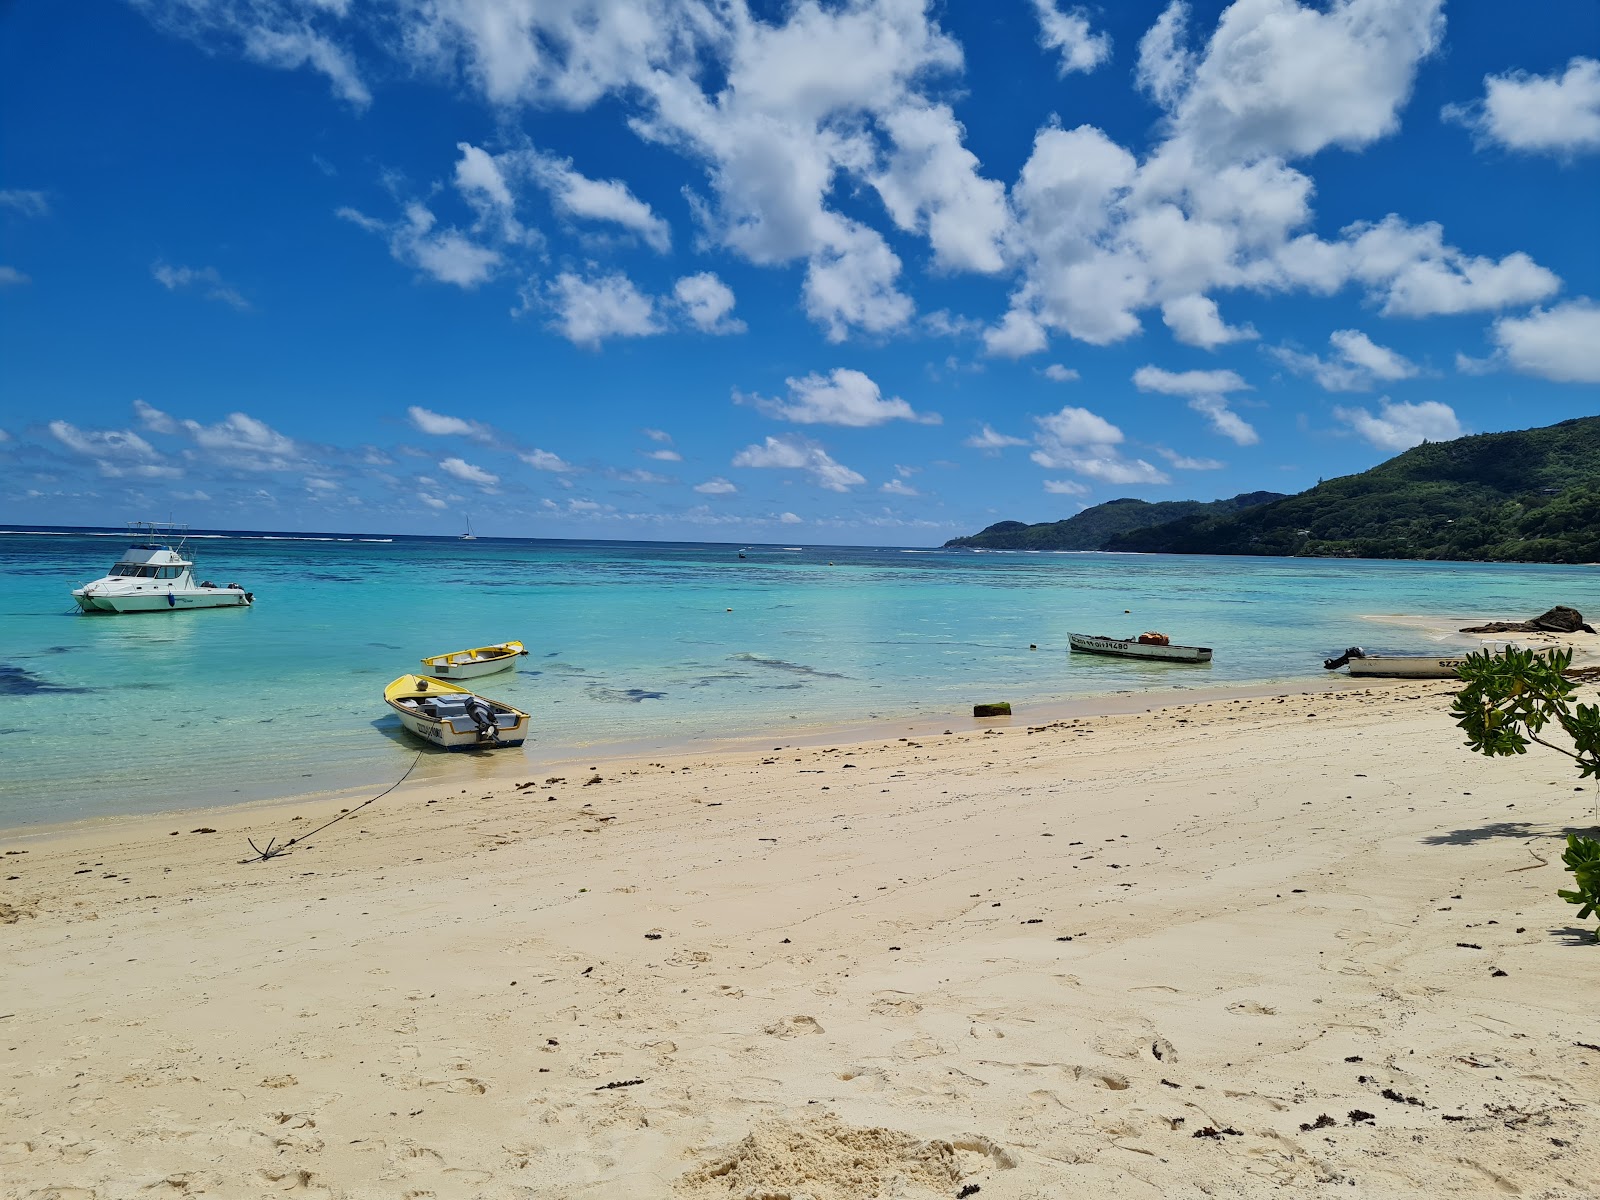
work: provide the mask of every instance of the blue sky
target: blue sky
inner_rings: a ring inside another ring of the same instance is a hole
[[[985,5],[665,3],[613,0],[154,0],[76,5],[15,0],[0,15],[0,519],[47,524],[172,517],[205,526],[388,532],[540,536],[925,545],[1004,519],[1052,520],[1116,496],[1208,499],[1261,488],[1289,492],[1372,465],[1419,441],[1548,423],[1600,410],[1600,249],[1593,212],[1600,147],[1600,10],[1589,0],[1555,0],[1525,9],[1419,0],[1068,5],[1042,0]]]

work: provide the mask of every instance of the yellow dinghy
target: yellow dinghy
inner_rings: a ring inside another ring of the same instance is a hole
[[[473,678],[512,668],[517,657],[528,654],[521,641],[510,641],[499,644],[426,657],[421,660],[427,673],[436,677],[450,679]]]
[[[520,746],[526,739],[529,722],[528,714],[500,701],[487,699],[449,682],[413,675],[405,675],[391,682],[384,690],[385,701],[398,715],[404,727],[425,740],[449,750]]]

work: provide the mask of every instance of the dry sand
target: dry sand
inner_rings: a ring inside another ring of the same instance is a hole
[[[1492,761],[1469,754],[1447,716],[1450,685],[1429,681],[1224,700],[1154,712],[860,743],[586,763],[534,776],[520,759],[469,786],[409,785],[280,857],[245,865],[246,837],[293,836],[337,811],[325,803],[93,825],[5,839],[0,1013],[0,1173],[6,1197],[634,1198],[803,1200],[1223,1196],[1600,1196],[1600,950],[1556,896],[1562,831],[1591,826],[1595,793],[1553,752]]]

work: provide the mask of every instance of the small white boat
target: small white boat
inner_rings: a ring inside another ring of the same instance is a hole
[[[1354,677],[1447,678],[1457,677],[1459,667],[1467,661],[1468,654],[1431,655],[1368,654],[1361,647],[1349,647],[1340,657],[1324,660],[1324,669],[1335,670],[1342,666],[1348,666],[1349,674]]]
[[[428,674],[436,677],[452,679],[473,678],[512,668],[517,658],[528,653],[520,641],[509,641],[504,643],[426,657],[420,660]]]
[[[407,674],[391,682],[384,690],[385,701],[398,715],[404,727],[421,738],[449,750],[520,746],[527,738],[529,715],[503,702],[487,699],[449,682]]]
[[[1068,633],[1070,649],[1077,652],[1169,662],[1202,663],[1212,661],[1213,649],[1206,647],[1174,645],[1162,634],[1146,633],[1134,638],[1121,639],[1099,635],[1087,635]]]
[[[466,528],[464,533],[460,535],[458,540],[478,540],[472,529],[470,517],[466,519]]]
[[[192,609],[250,606],[255,596],[235,583],[220,585],[194,580],[192,559],[187,556],[187,526],[155,522],[133,522],[128,529],[133,543],[106,575],[71,592],[75,600],[85,613],[161,612]]]

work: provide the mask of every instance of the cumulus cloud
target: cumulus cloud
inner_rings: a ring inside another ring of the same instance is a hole
[[[1441,115],[1472,130],[1480,145],[1495,145],[1518,152],[1550,155],[1565,158],[1600,150],[1600,60],[1580,56],[1571,59],[1563,73],[1541,76],[1520,71],[1484,77],[1485,95],[1473,105],[1445,105]]]
[[[1142,391],[1188,397],[1189,407],[1207,417],[1214,430],[1241,445],[1251,445],[1259,442],[1259,436],[1251,425],[1230,409],[1226,397],[1232,392],[1252,389],[1236,372],[1226,370],[1171,372],[1152,366],[1138,368],[1133,377],[1133,383]]]
[[[887,481],[880,486],[880,492],[906,497],[916,497],[922,494],[902,478],[896,478]]]
[[[1324,390],[1336,392],[1368,391],[1381,382],[1391,382],[1417,376],[1421,369],[1398,353],[1375,343],[1363,332],[1351,329],[1333,331],[1329,339],[1334,354],[1326,359],[1313,354],[1305,354],[1286,347],[1271,347],[1268,352],[1295,373],[1312,376]]]
[[[692,326],[704,333],[722,335],[743,333],[747,329],[745,322],[730,316],[735,304],[734,292],[713,272],[702,272],[694,275],[682,277],[674,285],[673,296]]]
[[[1205,296],[1191,294],[1166,301],[1162,306],[1163,320],[1178,341],[1208,350],[1238,341],[1254,339],[1259,336],[1252,326],[1229,327],[1222,319],[1215,301]]]
[[[694,486],[693,490],[699,493],[707,495],[724,495],[736,493],[738,489],[734,484],[724,478],[715,477]]]
[[[1123,431],[1091,411],[1067,405],[1057,412],[1033,418],[1037,429],[1034,439],[1035,448],[1030,455],[1031,461],[1048,469],[1066,469],[1087,477],[1115,484],[1138,483],[1166,483],[1170,481],[1164,473],[1143,459],[1127,459],[1117,448],[1124,440]]]
[[[559,474],[574,472],[576,468],[570,463],[553,453],[538,448],[518,453],[519,459],[534,469]]]
[[[189,437],[218,464],[238,470],[257,471],[286,471],[303,469],[307,455],[297,442],[258,419],[241,412],[235,412],[209,426],[188,418],[178,422],[178,429]]]
[[[170,291],[183,290],[193,288],[200,291],[209,299],[215,300],[241,311],[248,311],[251,306],[238,290],[225,282],[214,267],[196,268],[175,266],[159,261],[152,265],[152,276]]]
[[[1071,382],[1076,381],[1081,377],[1078,371],[1053,362],[1046,366],[1042,372],[1045,377],[1055,382]]]
[[[85,430],[63,420],[49,421],[47,428],[56,441],[75,453],[94,460],[101,474],[109,478],[136,478],[152,479],[175,478],[182,474],[178,468],[166,463],[163,455],[138,434],[128,430]]]
[[[20,270],[9,265],[0,265],[0,287],[9,287],[26,285],[31,282],[31,277]]]
[[[410,424],[421,432],[434,436],[461,436],[483,443],[492,443],[496,440],[492,428],[482,423],[435,412],[422,407],[413,405],[407,408],[407,418]]]
[[[768,436],[762,444],[749,446],[737,453],[732,460],[733,467],[799,469],[806,471],[817,485],[825,489],[841,493],[865,482],[864,476],[832,459],[820,445],[797,435],[787,435],[779,437]]]
[[[1033,0],[1040,27],[1040,45],[1059,54],[1058,75],[1063,76],[1076,72],[1090,72],[1111,56],[1111,40],[1109,35],[1092,33],[1087,13],[1081,8],[1065,12],[1057,8],[1053,0]]]
[[[1008,435],[997,432],[988,423],[984,423],[979,433],[965,438],[962,445],[994,454],[1005,448],[1030,444],[1027,439]]]
[[[1043,488],[1047,493],[1060,495],[1086,496],[1092,490],[1087,486],[1071,480],[1059,480],[1045,479],[1043,483]]]
[[[453,284],[466,290],[474,289],[494,276],[504,259],[498,250],[479,243],[455,228],[437,229],[437,218],[427,206],[414,201],[405,205],[403,219],[388,223],[368,216],[349,206],[339,208],[336,215],[369,232],[385,237],[392,257],[439,282]]]
[[[133,409],[140,422],[148,431],[169,435],[179,432],[179,423],[168,414],[158,409],[141,399],[136,398],[133,403]]]
[[[1174,468],[1182,470],[1216,470],[1225,468],[1226,463],[1215,459],[1193,457],[1179,453],[1168,448],[1157,446],[1155,451]]]
[[[1547,310],[1537,308],[1525,317],[1502,318],[1494,324],[1491,335],[1507,362],[1518,372],[1560,382],[1600,383],[1600,307],[1584,296]]]
[[[549,326],[576,345],[596,349],[606,338],[651,336],[664,332],[665,327],[650,296],[640,292],[626,275],[616,272],[586,278],[570,272],[562,272],[543,291],[544,303],[554,314]]]
[[[785,379],[790,393],[787,400],[735,393],[735,402],[752,405],[768,416],[800,424],[824,424],[848,427],[873,427],[896,419],[934,425],[940,422],[938,414],[918,414],[909,403],[898,397],[884,397],[877,383],[863,372],[839,367],[826,376],[816,373]]]
[[[493,490],[499,484],[499,477],[488,471],[459,457],[448,457],[438,463],[439,469],[459,480],[476,486],[487,491]]]
[[[658,461],[669,462],[682,462],[682,455],[677,451],[669,447],[645,452],[645,456]]]
[[[572,218],[614,224],[634,234],[659,254],[670,250],[671,238],[668,224],[653,212],[649,205],[637,198],[623,181],[617,180],[596,180],[585,176],[574,169],[570,160],[535,153],[528,160],[533,179],[548,192],[555,209]]]
[[[1364,408],[1335,407],[1333,414],[1371,444],[1383,450],[1401,451],[1426,441],[1449,440],[1463,436],[1465,432],[1450,405],[1435,401],[1416,403],[1393,403],[1384,398],[1377,416]]]

